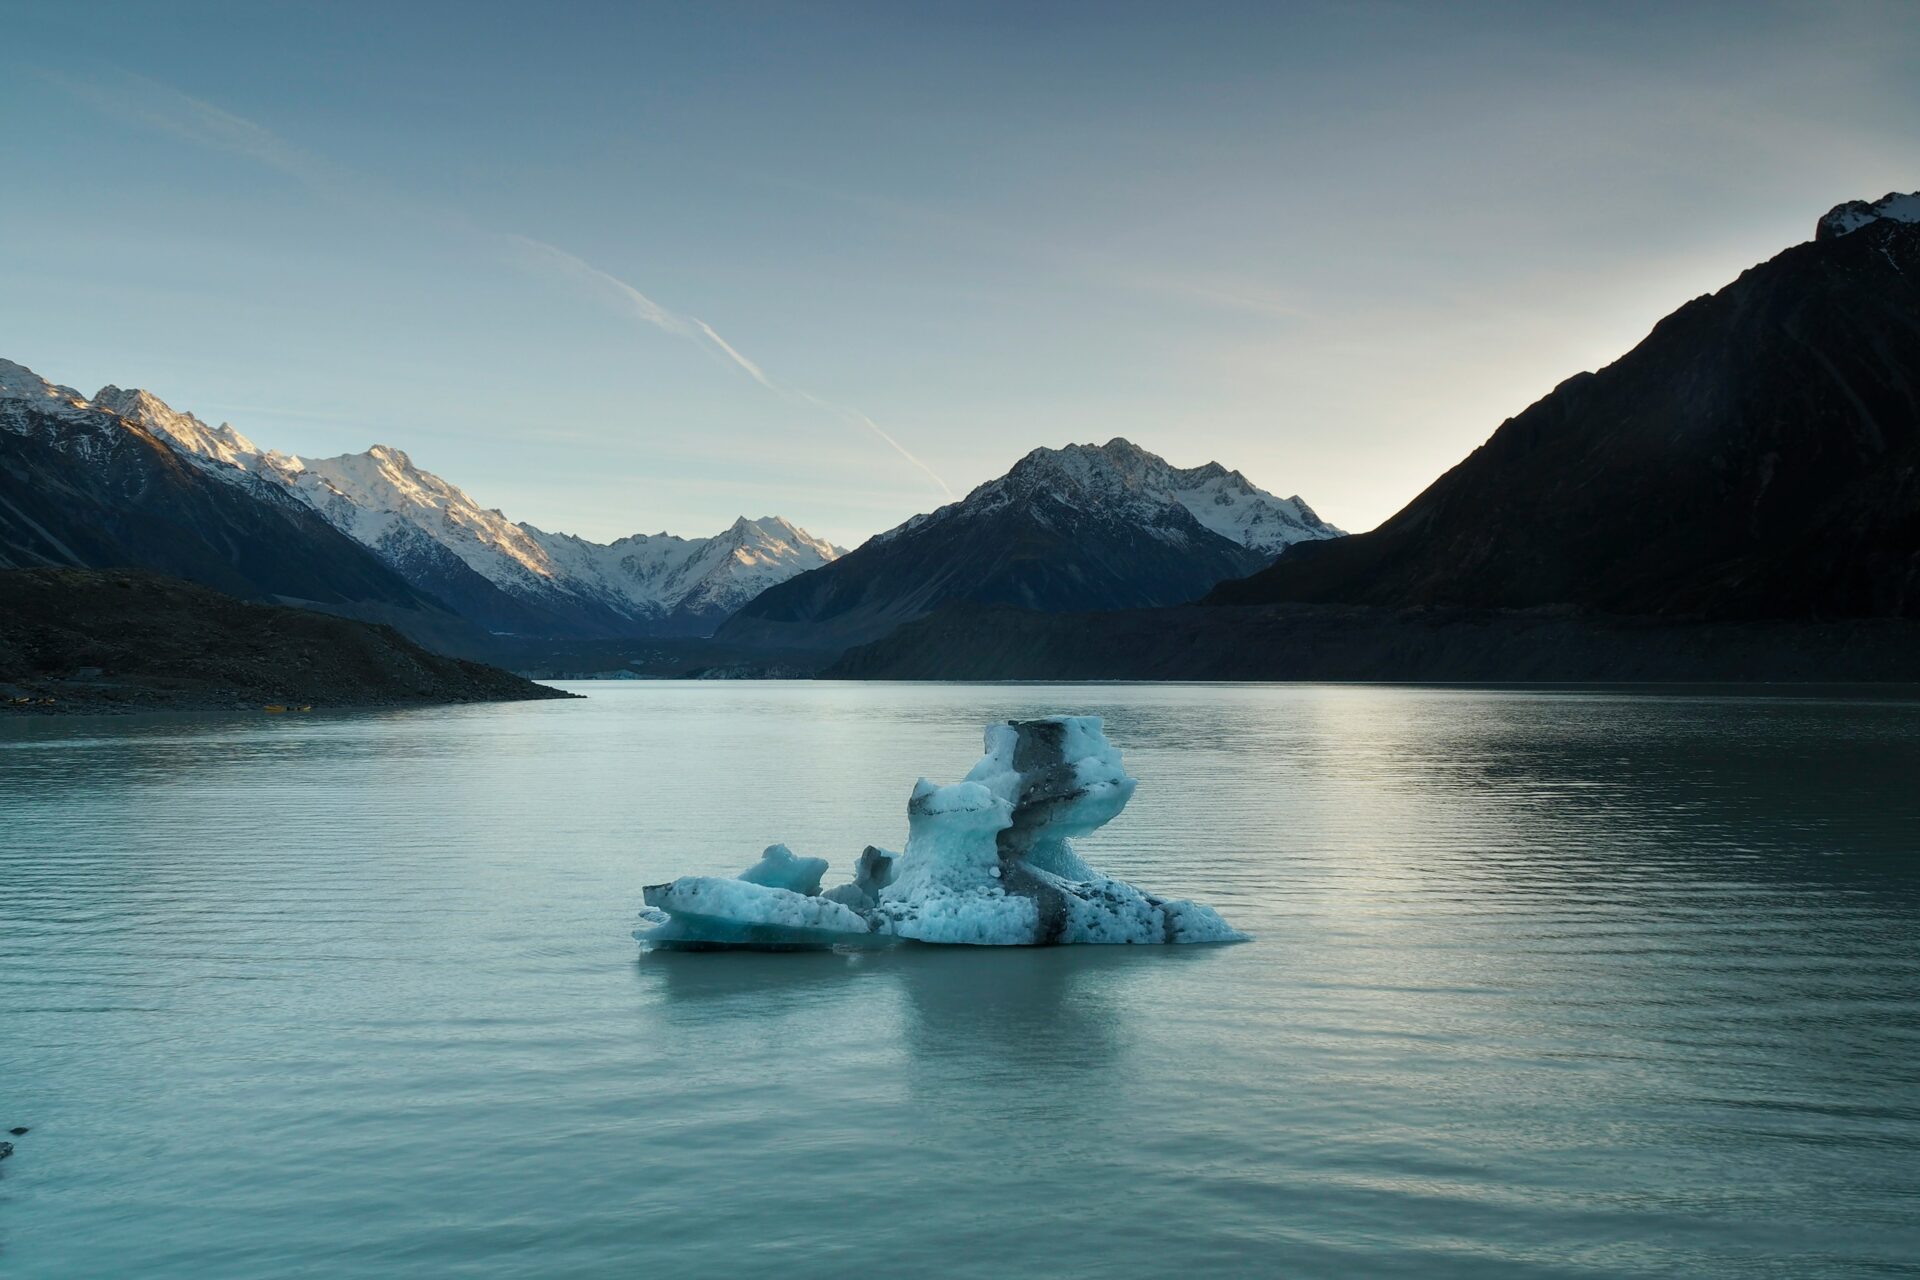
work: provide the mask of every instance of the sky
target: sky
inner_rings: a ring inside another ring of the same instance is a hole
[[[317,457],[388,443],[517,520],[604,540],[639,531],[709,535],[739,516],[782,515],[845,546],[967,492],[1036,447],[1126,437],[1184,467],[1215,459],[1354,532],[1378,524],[1554,384],[1622,355],[1664,314],[1800,240],[1832,204],[1920,186],[1920,4],[937,4],[192,4],[0,0],[0,354],[81,390],[134,385],[269,446]]]

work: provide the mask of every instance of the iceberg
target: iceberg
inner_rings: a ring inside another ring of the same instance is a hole
[[[805,949],[884,946],[903,941],[938,944],[999,945],[1214,943],[1245,940],[1211,908],[1185,900],[1163,898],[1098,872],[1081,859],[1070,842],[1098,830],[1121,812],[1137,788],[1096,717],[1052,717],[987,726],[984,756],[961,782],[940,786],[922,777],[907,800],[908,838],[901,853],[870,845],[858,857],[852,881],[821,891],[827,860],[800,856],[778,843],[738,877],[688,876],[644,889],[646,926],[633,934],[650,949]]]

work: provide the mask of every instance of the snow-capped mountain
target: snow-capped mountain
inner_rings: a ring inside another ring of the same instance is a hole
[[[1825,240],[1849,234],[1873,223],[1882,220],[1906,223],[1920,222],[1920,193],[1900,193],[1894,192],[1872,202],[1857,200],[1838,205],[1820,218],[1816,227],[1816,240]]]
[[[1055,501],[1129,520],[1177,545],[1188,536],[1181,522],[1166,520],[1170,507],[1184,508],[1203,528],[1251,550],[1275,557],[1292,543],[1342,536],[1342,531],[1322,520],[1298,495],[1282,499],[1254,485],[1241,473],[1213,461],[1194,468],[1180,468],[1120,437],[1103,446],[1072,444],[1059,449],[1039,448],[1026,455],[1004,476],[978,487],[960,502],[914,518],[879,537],[886,538],[943,519],[977,519],[1043,494]]]
[[[742,518],[717,536],[689,539],[665,533],[627,536],[607,545],[509,520],[496,509],[483,508],[460,488],[419,467],[401,450],[377,445],[368,452],[323,459],[292,459],[281,470],[287,481],[345,531],[398,562],[425,550],[401,544],[417,529],[505,593],[551,613],[574,616],[591,631],[669,630],[686,633],[708,630],[766,587],[837,558],[841,550],[777,517]]]
[[[0,357],[0,399],[23,402],[27,405],[59,418],[75,419],[88,407],[86,398],[73,388],[51,383],[27,367]]]
[[[0,361],[0,567],[142,568],[197,582],[241,598],[293,603],[394,625],[424,643],[446,647],[484,644],[484,637],[289,492],[236,471],[237,480],[216,479],[152,429],[9,361]]]
[[[833,563],[769,589],[729,619],[721,635],[742,641],[805,648],[839,648],[877,638],[901,623],[925,615],[950,600],[1011,604],[1047,612],[1178,604],[1194,599],[1220,581],[1258,571],[1291,544],[1343,536],[1297,497],[1281,499],[1216,463],[1181,469],[1122,438],[1104,444],[1035,449],[1005,475],[976,488],[962,500],[903,523]]]
[[[109,384],[92,397],[92,404],[134,422],[163,437],[177,449],[195,459],[211,460],[242,471],[257,473],[271,468],[270,457],[228,424],[212,428],[193,415],[176,411],[148,391],[137,389],[127,390]]]
[[[608,598],[633,601],[637,605],[649,598],[673,599],[679,609],[719,620],[770,586],[838,558],[844,551],[775,515],[752,520],[741,517],[720,534],[704,539],[686,539],[670,534],[634,535],[603,545],[563,533],[551,533],[522,525],[571,581],[595,587]]]
[[[704,634],[766,587],[836,559],[841,550],[780,518],[742,519],[713,537],[689,539],[668,534],[634,535],[605,545],[510,520],[387,445],[332,458],[309,459],[261,448],[228,424],[212,427],[192,414],[177,411],[149,391],[107,386],[89,401],[73,389],[51,385],[21,366],[0,360],[0,396],[29,400],[49,413],[65,413],[78,422],[108,414],[150,432],[210,476],[256,495],[291,495],[378,556],[416,588],[434,595],[491,631],[549,635]]]
[[[98,463],[115,447],[124,433],[111,414],[99,411],[76,389],[51,383],[27,367],[0,358],[0,428],[37,441],[61,453]]]

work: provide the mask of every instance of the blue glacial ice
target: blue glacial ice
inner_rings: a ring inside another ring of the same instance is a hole
[[[1118,816],[1136,789],[1097,717],[1058,717],[991,725],[985,730],[985,754],[963,781],[942,787],[922,778],[909,796],[907,845],[899,854],[871,845],[858,857],[853,880],[821,892],[827,860],[800,857],[778,843],[737,878],[690,876],[644,889],[647,926],[634,934],[651,949],[873,947],[901,940],[969,945],[1046,945],[1068,943],[1187,943],[1236,941],[1244,938],[1208,906],[1152,895],[1088,867],[1070,844]]]

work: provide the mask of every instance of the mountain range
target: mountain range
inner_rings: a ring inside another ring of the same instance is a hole
[[[1817,222],[1814,235],[1672,313],[1611,366],[1566,379],[1374,531],[1346,537],[1297,497],[1280,498],[1217,463],[1181,469],[1125,440],[1033,450],[998,478],[845,552],[776,517],[740,521],[709,539],[637,534],[605,545],[511,521],[389,447],[318,460],[262,450],[229,426],[212,427],[142,391],[107,387],[91,398],[0,360],[0,567],[142,567],[240,595],[392,622],[445,652],[531,653],[572,670],[641,669],[624,645],[652,636],[659,669],[698,673],[702,644],[729,673],[820,668],[855,676],[1251,678],[1792,678],[1920,675],[1920,194],[1838,204]]]
[[[725,640],[797,649],[836,650],[875,639],[952,601],[1015,606],[1045,612],[1169,605],[1191,601],[1221,581],[1253,573],[1295,544],[1342,537],[1299,497],[1279,498],[1215,462],[1183,470],[1122,438],[1105,444],[1034,449],[1000,477],[976,488],[963,499],[883,532],[836,561],[771,587],[734,615],[717,634]]]
[[[420,642],[451,650],[474,648],[485,639],[471,624],[397,575],[369,550],[340,532],[307,504],[276,486],[247,476],[225,483],[192,464],[165,439],[66,388],[50,385],[17,365],[0,362],[0,568],[138,568],[189,580],[244,599],[293,604],[396,625]]]
[[[22,365],[0,362],[0,565],[153,568],[250,598],[284,600],[395,623],[425,643],[528,665],[572,664],[591,654],[612,654],[599,642],[707,636],[725,624],[720,646],[730,663],[752,650],[833,654],[956,600],[1058,610],[1172,604],[1192,600],[1220,581],[1256,571],[1294,543],[1342,536],[1298,497],[1279,498],[1217,463],[1182,470],[1125,440],[1034,451],[960,501],[909,520],[848,553],[778,517],[743,518],[709,539],[639,534],[604,544],[510,520],[388,445],[330,458],[305,458],[262,448],[228,424],[213,426],[143,390],[108,385],[91,397],[49,382]],[[166,482],[113,480],[108,473],[134,455]],[[337,562],[336,582],[299,571],[307,561]],[[136,509],[149,518],[139,529],[125,523]]]
[[[48,382],[22,365],[0,360],[0,423],[20,441],[36,439],[82,470],[105,462],[133,444],[165,451],[220,488],[209,490],[175,478],[217,506],[308,512],[364,548],[411,591],[385,584],[375,595],[409,601],[408,607],[450,610],[487,632],[578,637],[703,635],[766,586],[836,558],[842,550],[778,517],[743,518],[709,539],[640,534],[604,544],[511,521],[388,446],[320,460],[263,450],[229,425],[214,427],[144,391],[107,386],[91,398]],[[298,583],[276,581],[266,564],[287,559],[270,536],[248,547],[264,573],[243,581],[223,567],[218,553],[204,569],[194,566],[193,539],[140,536],[141,546],[118,547],[78,533],[68,539],[28,536],[24,530],[0,554],[23,564],[140,565],[249,594],[339,603],[336,591],[304,594]],[[37,525],[44,534],[62,517],[47,512]],[[73,476],[65,481],[84,485],[94,477]]]
[[[1261,571],[1214,586],[1201,607],[1059,614],[951,606],[842,657],[832,674],[887,678],[1410,679],[1920,679],[1920,193],[1840,204],[1818,220],[1813,236],[1673,312],[1613,365],[1570,378],[1512,420],[1376,530],[1345,538],[1299,542]]]

